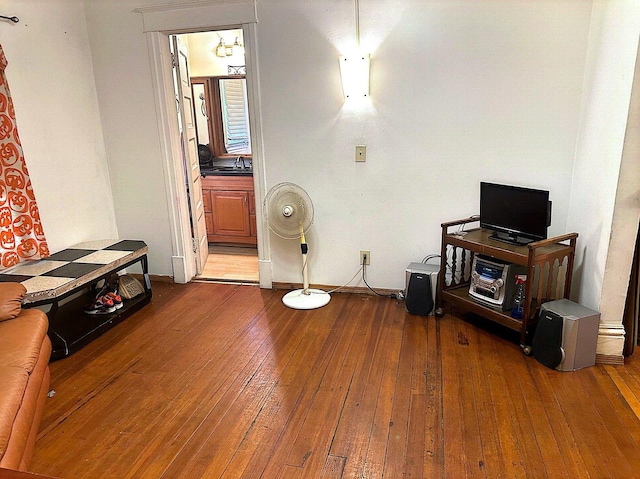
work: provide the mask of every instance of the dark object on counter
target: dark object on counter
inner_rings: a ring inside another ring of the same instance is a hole
[[[213,156],[211,151],[208,145],[199,144],[198,147],[199,162],[200,166],[212,166]]]

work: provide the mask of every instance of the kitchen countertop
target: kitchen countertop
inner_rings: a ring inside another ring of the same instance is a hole
[[[225,160],[215,161],[210,165],[201,165],[200,168],[201,175],[204,177],[211,176],[253,176],[253,172],[251,160],[250,158],[245,158],[241,166],[236,166],[236,160]]]

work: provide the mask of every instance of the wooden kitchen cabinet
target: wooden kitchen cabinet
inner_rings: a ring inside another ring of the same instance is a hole
[[[208,243],[220,243],[257,245],[255,206],[255,197],[253,187],[253,177],[249,176],[213,176],[203,178],[202,185],[205,217]]]
[[[237,236],[246,237],[250,236],[249,221],[248,193],[244,191],[218,191],[214,190],[210,193],[211,197],[213,224],[213,236]]]

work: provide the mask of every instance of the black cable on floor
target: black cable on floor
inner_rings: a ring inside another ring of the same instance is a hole
[[[362,277],[363,281],[368,288],[370,290],[377,295],[383,297],[389,297],[395,299],[401,299],[396,293],[386,294],[382,294],[378,292],[369,285],[366,279],[366,257],[363,261],[362,268]]]

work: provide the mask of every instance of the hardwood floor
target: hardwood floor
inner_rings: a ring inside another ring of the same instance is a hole
[[[640,421],[636,416],[640,394],[640,360],[631,357],[625,366],[596,366],[565,374],[544,367],[531,357],[525,357],[516,344],[464,320],[461,315],[447,315],[439,320],[409,315],[401,302],[374,296],[335,294],[327,307],[309,312],[286,309],[280,301],[283,291],[261,290],[254,286],[205,283],[178,285],[157,283],[151,304],[72,356],[51,364],[53,396],[48,399],[31,470],[64,478],[275,478],[528,477],[640,477]]]
[[[202,273],[197,279],[206,280],[217,280],[234,282],[253,283],[257,284],[259,280],[258,265],[258,257],[256,248],[240,247],[230,247],[210,245],[208,258]]]

